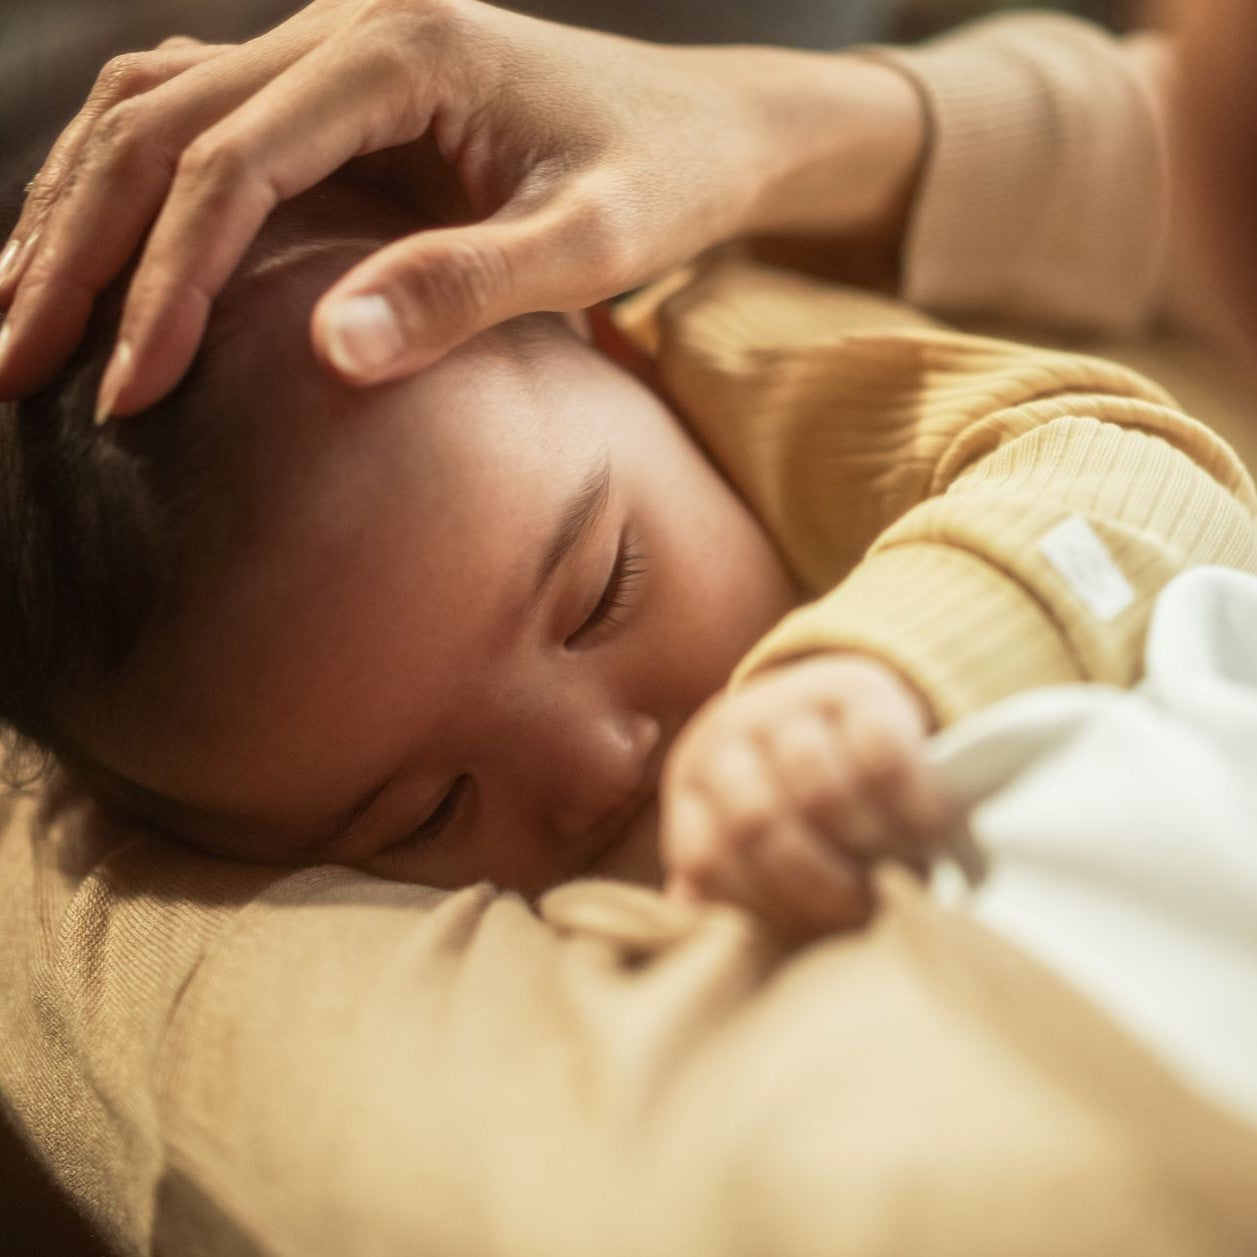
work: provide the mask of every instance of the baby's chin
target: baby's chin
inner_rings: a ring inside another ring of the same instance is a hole
[[[659,813],[657,801],[652,801],[638,816],[621,842],[599,857],[581,876],[615,879],[655,887],[662,887],[663,873],[659,853]]]

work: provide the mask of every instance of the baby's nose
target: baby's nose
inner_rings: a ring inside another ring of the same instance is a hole
[[[574,728],[552,766],[553,797],[552,824],[560,837],[576,838],[600,828],[626,825],[644,802],[654,794],[657,785],[661,731],[659,722],[651,716],[636,713],[621,717],[603,717]]]

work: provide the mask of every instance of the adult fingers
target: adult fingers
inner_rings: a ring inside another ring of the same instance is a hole
[[[96,297],[127,265],[166,196],[183,153],[193,139],[256,92],[258,82],[276,76],[279,65],[299,51],[291,40],[268,43],[262,41],[196,64],[159,86],[116,103],[96,121],[84,158],[65,179],[28,257],[6,320],[6,344],[0,357],[0,395],[24,395],[46,382],[80,339]],[[188,247],[204,247],[205,236]]]
[[[502,214],[480,224],[424,231],[394,243],[361,262],[322,297],[313,314],[312,331],[316,353],[349,384],[368,384],[401,377],[432,363],[481,330],[515,316],[537,310],[567,311],[585,308],[629,285],[628,267],[609,238],[612,232],[595,205],[583,204],[580,192],[568,190],[540,209],[518,218]]]
[[[83,107],[59,136],[37,174],[28,185],[21,215],[0,255],[0,309],[7,309],[33,251],[31,247],[69,180],[75,176],[84,149],[100,121],[114,106],[158,87],[192,67],[217,57],[228,45],[208,45],[187,37],[172,37],[150,52],[125,53],[114,58],[101,70]]]
[[[99,412],[123,415],[142,409],[168,392],[190,364],[202,336],[211,305],[275,204],[303,192],[355,156],[416,140],[428,130],[436,87],[436,70],[426,77],[379,32],[343,47],[328,42],[285,70],[224,119],[203,133],[183,153],[129,289],[120,327],[118,348],[102,383]],[[435,43],[426,52],[438,66],[441,48]]]
[[[204,43],[192,36],[174,35],[163,39],[156,47],[156,51],[160,52],[187,48],[206,47]]]

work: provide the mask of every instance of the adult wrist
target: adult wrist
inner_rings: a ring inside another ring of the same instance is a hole
[[[757,118],[762,166],[760,185],[749,210],[747,234],[826,236],[873,242],[898,253],[925,158],[927,126],[925,105],[914,82],[892,66],[854,53],[806,53],[762,48],[763,62],[747,75],[746,86]]]

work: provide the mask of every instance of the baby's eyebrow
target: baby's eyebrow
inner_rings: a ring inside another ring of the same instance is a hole
[[[533,589],[526,608],[526,612],[533,609],[553,576],[568,555],[576,549],[601,516],[608,499],[611,480],[611,466],[609,456],[604,455],[602,462],[592,469],[569,500],[560,516],[557,526],[538,566]]]

